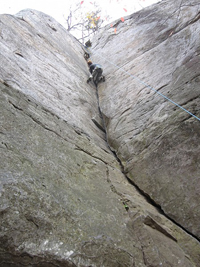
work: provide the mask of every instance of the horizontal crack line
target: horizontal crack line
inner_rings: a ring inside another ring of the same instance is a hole
[[[96,156],[90,152],[81,148],[80,147],[76,145],[75,150],[80,151],[85,153],[91,157],[96,159],[102,162],[106,165],[108,165],[108,163],[101,158],[97,156]]]

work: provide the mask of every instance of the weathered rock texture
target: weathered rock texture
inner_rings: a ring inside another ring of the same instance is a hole
[[[167,215],[200,239],[200,209],[199,205],[200,193],[200,121],[156,93],[154,89],[177,103],[200,118],[200,22],[200,1],[163,1],[159,4],[127,17],[124,23],[117,21],[113,27],[117,27],[117,35],[112,28],[105,30],[98,37],[97,45],[93,49],[94,59],[101,62],[105,67],[107,82],[99,88],[100,102],[101,109],[105,117],[109,144],[121,160],[123,164],[128,177],[158,204]]]
[[[0,66],[1,110],[0,147],[1,151],[0,210],[0,266],[78,266],[82,267],[151,266],[199,266],[200,258],[200,245],[198,241],[197,218],[198,218],[197,195],[192,200],[190,184],[186,178],[190,167],[193,172],[193,195],[198,192],[198,168],[197,140],[199,124],[177,109],[173,110],[170,105],[152,93],[146,94],[144,89],[132,79],[99,58],[100,63],[105,63],[106,82],[99,87],[101,109],[106,120],[108,143],[104,131],[95,88],[86,83],[88,72],[81,45],[57,22],[45,14],[32,10],[25,10],[14,16],[0,15]],[[169,37],[164,34],[173,22],[173,9],[168,11],[163,3],[134,15],[118,26],[121,33],[116,35],[106,29],[93,50],[103,54],[108,52],[111,60],[118,64],[126,64],[125,68],[141,71],[142,65],[144,78],[149,82],[159,80],[166,83],[169,93],[180,101],[179,95],[186,103],[191,96],[187,90],[195,94],[195,84],[199,81],[191,80],[190,67],[185,74],[183,65],[178,73],[171,73],[174,64],[170,65],[170,56],[153,50],[163,46],[169,54],[169,47],[182,31]],[[183,155],[188,165],[182,176],[169,176],[173,156],[169,141],[178,149],[178,143],[181,150],[187,148],[190,140],[190,154],[196,157],[196,165],[189,161],[186,150]],[[177,212],[166,212],[174,189],[167,184],[171,178],[178,191],[183,185],[184,195],[189,197],[191,202],[177,204],[175,199],[173,205]],[[157,16],[163,17],[164,12],[170,18],[160,31],[160,36],[153,33],[158,26]],[[123,167],[108,147],[115,150],[125,169],[128,177],[142,189],[138,190],[129,182],[123,172]],[[149,156],[160,168],[160,185],[149,161]],[[198,106],[193,94],[193,101],[184,105],[198,115]],[[173,221],[142,194],[141,190],[157,202]],[[136,44],[131,42],[132,37],[128,30],[135,34],[134,29],[141,32]],[[181,74],[191,83],[194,93],[188,83],[182,87],[178,83]],[[157,61],[165,61],[166,67],[165,78],[161,73]],[[193,43],[190,61],[195,55],[195,32],[191,32]],[[172,93],[171,84],[166,82],[176,76],[177,85]],[[159,145],[166,156],[155,157],[155,150],[160,152]],[[190,205],[191,214],[189,219],[187,205]],[[148,22],[149,32],[144,24],[145,18]],[[148,141],[152,143],[148,149],[144,150],[144,143],[147,149]],[[171,157],[168,163],[164,161],[167,155]],[[176,140],[170,139],[170,133],[175,135]],[[127,56],[128,49],[125,45],[130,46],[130,56]],[[114,46],[116,50],[115,58],[112,50]],[[154,53],[155,63],[150,60]],[[193,131],[193,138],[189,135],[189,131]],[[118,37],[121,41],[121,49],[118,43]],[[183,184],[180,179],[184,179],[187,184]],[[196,207],[196,217],[192,213]],[[149,67],[147,60],[153,65]],[[139,133],[136,137],[136,127]]]

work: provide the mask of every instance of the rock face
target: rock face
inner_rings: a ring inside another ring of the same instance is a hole
[[[104,34],[97,35],[92,51],[92,58],[105,65],[106,83],[100,85],[98,89],[99,100],[93,86],[86,83],[88,72],[86,63],[83,57],[84,51],[80,44],[60,25],[52,18],[40,12],[26,9],[15,16],[0,15],[0,74],[1,104],[0,147],[1,151],[0,174],[0,266],[78,266],[82,267],[151,266],[199,266],[200,258],[200,247],[197,222],[199,218],[197,203],[199,183],[198,179],[198,144],[199,122],[179,110],[149,91],[131,78],[100,57],[97,53],[108,53],[111,61],[127,69],[136,72],[154,86],[160,81],[158,86],[162,92],[169,91],[168,95],[198,115],[198,78],[197,33],[197,21],[191,22],[197,6],[190,7],[190,19],[179,17],[185,28],[169,37],[165,35],[173,23],[173,9],[169,9],[165,2],[127,18],[124,24],[118,24],[119,35],[115,35],[105,27]],[[190,58],[185,54],[177,54],[186,39],[191,46],[187,47]],[[176,41],[179,45],[172,56],[165,54]],[[157,20],[163,18],[163,13],[170,17],[161,28]],[[133,32],[141,35],[134,44],[131,40]],[[99,103],[107,129],[101,130],[104,126],[99,109]],[[160,73],[161,65],[166,71],[164,77]],[[175,180],[174,165],[178,165]],[[177,59],[177,69],[174,63],[176,53]],[[196,76],[192,76],[192,69],[196,70]],[[187,180],[189,173],[193,182]],[[119,44],[119,40],[123,40],[123,46]],[[185,65],[180,64],[185,57]],[[136,188],[128,179],[136,183]],[[174,10],[176,4],[171,1]],[[155,205],[156,201],[162,209]],[[158,27],[159,35],[155,32]]]
[[[182,1],[182,5],[176,1],[163,1],[159,4],[127,17],[124,23],[117,21],[113,27],[117,27],[117,35],[112,28],[108,28],[97,36],[97,44],[93,50],[94,60],[99,61],[105,66],[107,82],[99,88],[100,102],[101,109],[106,121],[108,140],[112,148],[117,154],[124,166],[127,176],[143,191],[160,206],[167,215],[200,239],[200,229],[199,225],[200,217],[199,199],[200,195],[200,121],[170,102],[167,97],[200,118],[200,90],[200,46],[199,39],[200,35],[199,28],[200,10],[199,1]]]

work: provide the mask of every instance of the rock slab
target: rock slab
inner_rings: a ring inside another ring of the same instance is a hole
[[[200,236],[200,229],[199,225],[200,217],[199,199],[200,195],[200,106],[200,46],[199,42],[200,30],[199,24],[200,14],[200,8],[199,1],[192,0],[188,1],[172,1],[163,1],[125,18],[125,22],[116,21],[112,24],[118,29],[114,35],[114,29],[108,27],[96,36],[95,45],[92,51],[94,60],[101,62],[105,69],[107,82],[99,87],[100,106],[106,122],[108,141],[110,145],[122,162],[127,176],[146,194],[161,207],[165,214],[180,225],[199,240]],[[190,113],[194,114],[198,118],[193,117]]]
[[[0,266],[31,266],[46,267],[57,266],[84,267],[95,266],[99,267],[134,266],[197,266],[200,261],[200,243],[170,220],[141,194],[126,178],[117,159],[110,150],[104,132],[95,125],[102,124],[95,89],[85,82],[88,75],[86,63],[83,57],[84,52],[81,46],[65,29],[49,16],[34,10],[25,10],[14,16],[0,15],[0,117],[0,147],[1,151],[0,172]]]

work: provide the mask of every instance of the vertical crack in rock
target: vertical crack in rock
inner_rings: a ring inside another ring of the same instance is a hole
[[[124,167],[119,157],[118,157],[116,152],[110,147],[107,136],[107,131],[106,126],[102,112],[100,106],[98,90],[98,87],[96,87],[96,94],[98,106],[99,113],[100,117],[102,120],[102,124],[104,129],[105,137],[106,142],[109,149],[112,153],[120,165],[121,171],[126,179],[130,185],[134,186],[138,193],[144,197],[146,201],[157,209],[157,211],[168,219],[173,223],[184,231],[195,239],[199,242],[200,242],[200,239],[196,236],[190,232],[181,225],[178,223],[165,213],[161,206],[157,203],[145,192],[127,176],[125,172]],[[113,187],[115,186],[111,185],[111,190],[121,196],[121,194],[117,192],[118,191],[114,188],[113,190]],[[126,202],[123,202],[123,203],[126,209]],[[111,181],[107,179],[110,184],[111,182]]]
[[[22,19],[7,15],[0,18],[5,30],[2,34],[2,71],[0,80],[2,116],[0,133],[2,153],[1,170],[1,195],[2,199],[0,207],[1,223],[0,258],[0,266],[12,265],[17,266],[98,266],[112,267],[117,266],[184,266],[190,267],[199,266],[200,257],[198,241],[170,220],[156,203],[145,193],[146,189],[141,190],[138,181],[130,182],[129,173],[125,172],[125,164],[119,153],[111,143],[105,115],[97,91],[95,96],[94,91],[87,87],[87,83],[83,84],[86,74],[86,67],[79,44],[61,27],[50,17],[40,12],[29,10],[16,15]],[[144,35],[144,49],[138,48],[137,56],[150,48],[148,35]],[[197,54],[194,58],[189,54],[186,63],[196,71]],[[113,95],[113,85],[105,90],[104,101]],[[149,23],[149,11],[141,16],[142,22],[147,16]],[[114,57],[123,58],[121,53],[113,51]],[[164,80],[158,87],[167,90],[164,86],[168,82]],[[122,49],[128,53],[132,51],[132,43],[128,49]],[[122,128],[119,122],[119,130],[128,126],[125,120]],[[133,19],[127,26],[132,30]],[[174,72],[175,78],[179,80],[179,73]],[[129,33],[125,41],[132,40]],[[125,103],[127,112],[123,116],[123,120],[129,112]],[[126,62],[132,57],[131,53],[129,58],[125,57]],[[194,107],[199,103],[196,99]],[[137,130],[142,128],[139,123]],[[188,100],[183,97],[182,102]],[[107,30],[104,35],[107,39]],[[121,88],[119,84],[118,88],[120,93]],[[33,72],[31,65],[35,66]],[[112,50],[114,46],[109,44]],[[108,103],[109,112],[111,107]]]

